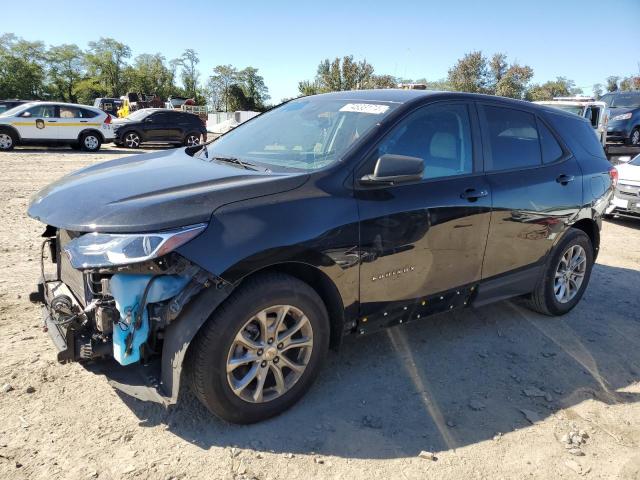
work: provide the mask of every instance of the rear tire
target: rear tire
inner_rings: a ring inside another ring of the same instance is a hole
[[[0,130],[0,151],[9,151],[13,149],[17,143],[17,139],[15,134],[10,130],[6,130],[2,129],[4,130]]]
[[[299,400],[310,387],[316,378],[328,350],[330,328],[326,308],[319,296],[310,286],[291,276],[278,273],[256,275],[246,281],[214,312],[198,334],[190,348],[187,367],[193,391],[200,401],[214,414],[229,422],[244,424],[253,423],[280,414]]]
[[[589,237],[581,230],[572,228],[567,233],[564,238],[555,248],[550,258],[547,262],[538,284],[527,300],[527,305],[530,309],[549,316],[557,316],[565,314],[575,307],[580,300],[589,282],[594,260],[593,246]],[[576,266],[580,257],[584,255],[584,267],[574,271],[570,267],[571,262],[567,262],[567,258],[571,260],[574,252],[576,256]],[[565,292],[569,292],[564,298],[560,298]],[[581,280],[576,287],[576,282],[581,276]]]
[[[80,146],[83,151],[94,152],[99,151],[102,143],[102,140],[99,134],[90,132],[83,134],[80,138]]]

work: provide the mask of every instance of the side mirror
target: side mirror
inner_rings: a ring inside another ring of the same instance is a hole
[[[378,159],[375,166],[373,174],[366,175],[359,180],[361,184],[369,185],[380,184],[393,185],[398,183],[402,183],[422,180],[424,169],[424,162],[422,158],[399,155],[385,154]]]
[[[24,112],[21,116],[22,117],[27,118],[32,116],[30,112],[26,111],[28,112]]]

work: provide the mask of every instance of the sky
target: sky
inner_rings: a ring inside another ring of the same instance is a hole
[[[178,57],[187,48],[194,48],[200,56],[201,79],[205,79],[217,64],[231,64],[241,69],[247,66],[258,68],[268,87],[273,103],[296,95],[299,80],[313,79],[320,60],[351,54],[372,64],[376,72],[406,78],[435,80],[446,77],[448,69],[467,52],[480,49],[487,57],[496,52],[506,52],[510,61],[528,65],[535,70],[534,82],[543,82],[561,75],[571,79],[589,95],[593,83],[604,83],[608,75],[640,75],[640,0],[533,0],[526,2],[516,0],[398,1],[351,1],[318,0],[311,2],[284,0],[229,2],[174,0],[110,1],[106,2],[59,0],[54,1],[31,0],[3,3],[3,18],[13,19],[3,24],[1,33],[13,33],[28,40],[41,40],[48,44],[76,43],[82,48],[101,37],[111,37],[130,46],[134,55],[159,52],[169,60]]]

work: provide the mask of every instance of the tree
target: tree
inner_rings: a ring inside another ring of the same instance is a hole
[[[174,72],[167,66],[165,57],[159,53],[154,54],[143,54],[139,55],[135,58],[133,66],[126,68],[129,86],[132,91],[150,94],[155,94],[162,98],[165,98],[176,93],[176,87],[174,83]]]
[[[176,60],[176,64],[181,67],[181,79],[185,92],[188,97],[194,98],[198,96],[199,72],[197,66],[199,62],[199,58],[195,50],[191,49],[185,50],[180,58]]]
[[[105,96],[117,97],[125,93],[126,85],[124,73],[126,65],[126,59],[130,58],[131,54],[130,47],[111,38],[101,38],[97,41],[89,42],[89,50],[86,56],[87,68],[89,76],[94,77]]]
[[[640,90],[640,76],[631,76],[623,78],[620,82],[619,87],[620,91],[625,91]]]
[[[79,83],[84,77],[85,69],[84,54],[78,46],[74,44],[65,44],[57,46],[52,46],[49,50],[47,56],[49,67],[49,79],[51,83],[54,96],[68,102],[76,103],[78,100],[76,89]]]
[[[555,97],[576,95],[583,92],[580,88],[575,87],[575,82],[564,77],[557,77],[555,81],[548,81],[541,85],[534,85],[526,92],[526,98],[531,101],[551,100]]]
[[[302,96],[306,96],[318,94],[320,92],[320,88],[318,84],[314,81],[303,80],[298,83],[298,89],[301,95]],[[283,99],[283,103],[287,99]]]
[[[492,57],[488,64],[489,69],[489,73],[488,90],[495,92],[498,88],[500,81],[504,78],[508,71],[509,67],[506,54],[502,53],[495,53]]]
[[[238,76],[242,86],[247,103],[245,110],[263,110],[265,107],[265,102],[270,99],[266,85],[262,76],[258,75],[258,69],[249,66],[239,72]]]
[[[459,59],[455,66],[450,69],[448,73],[448,82],[453,90],[474,93],[488,93],[490,89],[491,79],[487,62],[481,51],[475,51],[465,55],[463,58]]]
[[[533,69],[528,66],[522,66],[516,63],[507,67],[500,77],[495,86],[495,89],[490,93],[500,96],[518,99],[524,98],[528,84],[533,76]]]
[[[236,83],[231,85],[228,90],[228,107],[229,111],[235,111],[239,110],[244,111],[249,110],[253,110],[254,106],[252,100],[247,97],[244,90],[241,85]]]
[[[224,108],[224,111],[229,111],[230,105],[230,87],[238,81],[238,72],[236,68],[231,65],[219,65],[214,68],[213,72],[214,74],[210,77],[207,90],[212,104],[216,110]]]
[[[602,84],[598,83],[597,83],[592,86],[593,96],[597,99],[598,99],[602,96],[603,92],[603,88]]]
[[[2,34],[0,38],[0,98],[42,99],[48,97],[49,93],[45,85],[46,73],[45,69],[46,63],[46,51],[43,42],[30,42],[19,38],[12,34]]]
[[[618,82],[620,77],[616,76],[608,76],[606,80],[606,86],[607,92],[613,92],[618,90]]]
[[[337,57],[333,60],[326,59],[320,62],[318,66],[315,79],[312,81],[302,81],[298,83],[298,88],[301,95],[308,95],[327,92],[349,90],[354,90],[372,88],[388,88],[397,86],[397,79],[389,75],[374,75],[374,67],[365,60],[359,61],[355,61],[352,55],[341,58]]]

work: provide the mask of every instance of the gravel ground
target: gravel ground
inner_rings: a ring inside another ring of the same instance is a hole
[[[604,223],[602,248],[587,291],[579,306],[563,318],[547,318],[528,311],[515,300],[443,315],[363,338],[348,339],[339,353],[332,353],[318,382],[299,404],[280,417],[252,426],[232,426],[213,418],[187,391],[176,408],[168,410],[118,394],[100,377],[77,364],[57,365],[53,344],[41,330],[39,308],[27,300],[37,277],[41,225],[25,216],[28,199],[33,192],[62,175],[89,164],[130,154],[126,150],[104,149],[96,155],[63,150],[32,149],[1,153],[0,226],[0,366],[0,479],[216,479],[220,478],[451,479],[573,478],[640,479],[640,222],[621,220]]]

